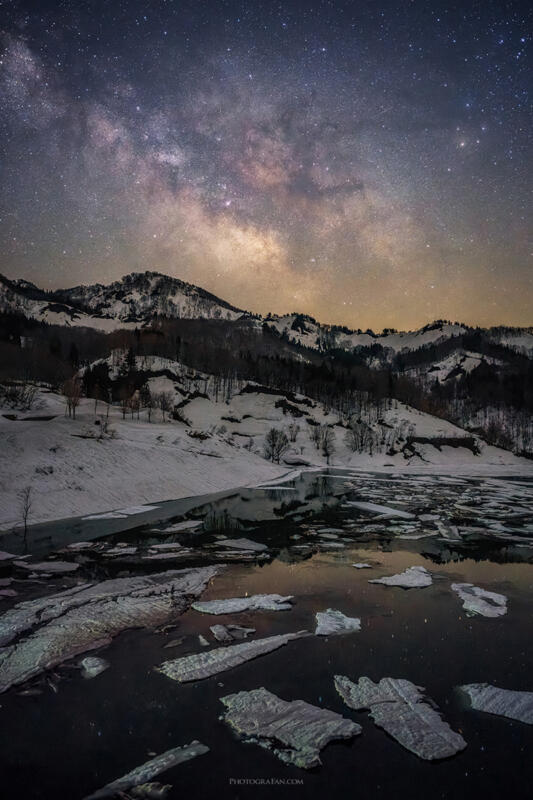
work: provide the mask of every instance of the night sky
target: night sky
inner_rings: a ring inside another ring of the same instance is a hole
[[[1,272],[12,278],[24,277],[46,288],[114,280],[131,271],[158,270],[197,284],[239,306],[258,312],[303,311],[325,321],[378,330],[386,326],[412,328],[440,317],[475,324],[533,324],[533,243],[531,239],[532,204],[531,3],[461,2],[240,2],[108,0],[40,2],[0,2],[2,49],[0,80],[0,140],[2,151],[0,226]]]

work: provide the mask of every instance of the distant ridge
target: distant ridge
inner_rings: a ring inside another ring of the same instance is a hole
[[[377,355],[396,354],[443,343],[479,331],[487,340],[528,356],[533,355],[533,327],[520,328],[501,326],[483,329],[444,320],[436,320],[415,331],[402,331],[386,328],[381,332],[355,330],[339,325],[326,325],[303,313],[255,315],[237,307],[206,290],[177,278],[153,271],[131,273],[109,284],[89,284],[46,292],[25,279],[12,280],[0,275],[0,313],[17,313],[50,324],[92,328],[105,331],[146,326],[157,318],[222,320],[230,322],[242,321],[256,327],[264,325],[294,344],[324,351],[379,347]]]

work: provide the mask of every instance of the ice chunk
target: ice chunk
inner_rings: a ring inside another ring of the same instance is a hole
[[[200,595],[209,581],[219,571],[215,566],[193,569],[174,571],[137,578],[125,578],[106,581],[100,584],[79,586],[58,594],[18,604],[0,617],[0,640],[9,641],[22,631],[36,627],[35,632],[0,650],[0,693],[70,658],[109,643],[114,636],[127,629],[145,627],[158,627],[172,621],[189,607],[191,599]]]
[[[13,564],[18,567],[32,572],[52,574],[62,574],[77,571],[80,565],[77,563],[61,561],[51,561],[35,563],[28,563],[24,561],[17,561]]]
[[[317,626],[315,631],[315,635],[320,635],[325,636],[342,634],[361,630],[361,620],[358,618],[352,618],[345,616],[341,611],[330,609],[326,611],[316,613]]]
[[[435,760],[449,757],[466,748],[466,743],[460,734],[454,732],[431,705],[423,693],[425,690],[404,679],[383,678],[376,684],[366,677],[361,677],[358,683],[354,683],[344,676],[335,676],[334,681],[336,689],[347,705],[356,710],[370,709],[370,715],[377,726],[381,727],[407,749],[426,760]]]
[[[241,640],[247,638],[248,634],[256,633],[254,628],[249,628],[237,625],[224,625],[218,624],[210,627],[210,629],[217,641],[228,643],[237,640]]]
[[[308,635],[307,630],[298,632],[278,635],[230,646],[215,648],[209,651],[187,656],[164,662],[156,669],[172,679],[183,683],[203,679],[227,670],[267,653],[271,652],[283,646],[292,640]]]
[[[344,505],[359,509],[360,510],[381,515],[385,515],[390,518],[399,517],[397,518],[413,519],[415,518],[413,514],[387,506],[377,504],[369,502],[357,501],[347,501]]]
[[[507,613],[507,600],[506,596],[496,593],[488,591],[469,583],[454,583],[451,587],[454,592],[456,592],[463,601],[463,607],[467,612],[468,615],[480,615],[491,618],[502,616]]]
[[[499,688],[486,683],[469,684],[458,687],[461,691],[467,694],[470,699],[472,708],[479,711],[502,716],[528,724],[533,725],[533,692],[523,691],[516,691]]]
[[[220,698],[227,709],[223,718],[236,732],[268,749],[284,762],[306,769],[320,765],[320,751],[332,740],[350,738],[361,733],[361,726],[328,709],[319,708],[301,700],[289,702],[282,699],[263,688],[250,691],[244,691]]]
[[[163,529],[162,532],[166,534],[173,533],[188,531],[195,531],[203,527],[203,520],[186,520],[181,522],[175,523]]]
[[[132,788],[130,792],[131,797],[137,800],[162,800],[167,797],[168,793],[172,789],[172,785],[168,784],[164,785],[158,782],[147,782]]]
[[[268,549],[267,545],[244,538],[237,539],[227,539],[219,542],[219,546],[226,547],[238,550],[262,551]]]
[[[224,614],[238,613],[249,610],[268,610],[272,611],[289,610],[292,608],[291,602],[294,596],[282,596],[278,594],[264,594],[262,595],[252,595],[248,597],[232,598],[193,603],[192,608],[200,612],[217,615]]]
[[[97,542],[80,541],[80,542],[71,543],[67,545],[67,550],[78,551],[90,549],[97,547]]]
[[[396,575],[375,579],[369,580],[369,583],[377,583],[389,586],[396,586],[404,588],[423,588],[432,585],[432,575],[422,566],[413,566],[408,568],[402,573]]]
[[[110,667],[108,662],[101,658],[88,656],[81,660],[80,665],[82,668],[82,676],[87,679],[91,679],[102,673],[104,671]]]
[[[193,758],[209,752],[209,748],[195,740],[188,745],[171,749],[136,768],[122,777],[108,784],[101,789],[90,795],[86,800],[102,800],[106,798],[111,798],[134,787],[144,784],[159,774]]]

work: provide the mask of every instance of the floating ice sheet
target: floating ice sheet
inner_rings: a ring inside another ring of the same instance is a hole
[[[233,598],[200,602],[194,602],[191,607],[199,612],[218,615],[236,613],[252,610],[266,610],[273,611],[290,610],[292,607],[291,602],[294,596],[282,596],[278,594],[260,594],[247,597]]]
[[[0,617],[0,642],[6,643],[23,631],[37,628],[31,634],[0,650],[0,693],[73,657],[111,642],[112,638],[128,628],[157,627],[170,622],[189,607],[192,597],[199,596],[209,581],[218,571],[217,567],[211,567],[174,571],[141,577],[116,579],[92,585],[88,584],[37,600],[19,603]]]
[[[298,632],[278,635],[230,646],[222,647],[164,662],[155,669],[172,679],[183,683],[207,678],[211,676],[228,670],[241,664],[282,647],[290,641],[308,635],[307,630]]]
[[[387,517],[395,517],[407,519],[413,519],[416,517],[411,513],[391,507],[368,502],[358,501],[347,501],[345,505],[365,511],[381,515],[382,514],[387,515]]]
[[[188,745],[171,749],[136,768],[122,777],[108,784],[89,796],[84,800],[101,800],[114,797],[135,787],[142,785],[161,773],[205,753],[209,752],[209,748],[197,741],[193,741]]]
[[[223,718],[237,733],[270,750],[284,762],[303,768],[311,768],[320,765],[320,752],[331,740],[351,738],[361,733],[361,726],[328,709],[319,708],[301,700],[289,702],[282,699],[263,688],[250,691],[244,691],[220,698],[227,709]]]
[[[267,545],[244,538],[240,538],[236,539],[227,539],[218,542],[219,546],[226,547],[238,550],[253,551],[263,551],[268,549]]]
[[[91,679],[97,676],[107,669],[109,668],[109,663],[102,658],[89,656],[81,660],[80,665],[82,669],[82,676],[87,679]]]
[[[388,586],[395,586],[405,588],[423,588],[432,585],[432,575],[422,566],[413,566],[406,569],[403,573],[376,579],[369,580],[369,583],[376,583]]]
[[[454,583],[451,587],[454,592],[456,592],[463,601],[463,607],[467,612],[468,615],[480,615],[491,618],[502,616],[507,613],[507,599],[504,595],[488,591],[469,583]]]
[[[353,632],[357,632],[361,630],[361,620],[358,618],[351,618],[345,615],[341,611],[330,609],[325,611],[316,613],[317,626],[314,634],[323,636],[343,634]]]
[[[256,632],[256,628],[249,628],[234,624],[224,625],[219,624],[210,626],[210,630],[217,641],[227,643],[247,638],[247,636]]]
[[[472,708],[476,710],[505,717],[528,724],[533,725],[533,692],[503,689],[486,683],[469,684],[458,687],[461,691],[467,694],[470,700]]]
[[[78,571],[80,565],[74,562],[56,561],[50,561],[35,563],[30,563],[23,561],[15,561],[14,565],[32,572],[43,573],[61,574]]]
[[[404,679],[383,678],[376,684],[366,677],[360,678],[358,683],[354,683],[344,676],[335,676],[334,681],[336,689],[347,705],[356,710],[370,709],[370,715],[376,725],[381,727],[407,749],[426,761],[450,757],[466,747],[466,743],[460,734],[453,731],[423,694],[425,690]]]

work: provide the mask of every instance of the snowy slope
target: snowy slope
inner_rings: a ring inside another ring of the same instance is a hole
[[[497,328],[489,329],[488,333],[491,341],[501,344],[529,357],[533,357],[533,327],[529,328]]]
[[[481,354],[463,350],[457,350],[446,358],[434,363],[429,366],[425,365],[422,371],[418,368],[406,370],[407,374],[412,374],[415,378],[418,373],[426,379],[430,381],[436,380],[440,383],[456,380],[464,375],[469,373],[483,362],[496,366],[501,366],[503,362],[498,359],[485,356]]]
[[[163,422],[161,412],[155,410],[149,423],[146,410],[123,419],[119,407],[109,407],[109,421],[115,436],[97,438],[108,412],[106,404],[100,402],[95,414],[95,400],[82,400],[75,421],[65,417],[63,398],[52,393],[41,393],[34,409],[25,413],[9,408],[0,409],[0,436],[3,457],[0,461],[0,527],[6,529],[20,522],[20,489],[27,485],[33,486],[32,522],[75,516],[260,483],[282,475],[295,466],[325,466],[327,459],[311,438],[316,425],[329,425],[335,442],[330,465],[377,470],[456,472],[471,474],[533,473],[533,464],[510,453],[485,444],[452,424],[393,402],[371,426],[384,438],[373,454],[351,452],[346,441],[346,430],[338,416],[306,397],[268,390],[253,384],[237,385],[230,399],[216,398],[213,376],[194,374],[180,364],[163,359],[152,359],[153,376],[149,381],[152,391],[172,391],[181,419]],[[290,432],[291,423],[298,426],[295,438],[279,466],[263,458],[264,438],[272,426]],[[198,396],[199,387],[205,396]]]
[[[376,333],[357,331],[353,332],[334,326],[322,325],[312,318],[297,314],[280,316],[270,315],[264,320],[280,334],[286,335],[290,340],[306,347],[324,349],[335,348],[351,350],[357,347],[369,347],[377,344],[388,350],[393,354],[406,350],[414,350],[430,344],[436,344],[467,332],[467,327],[458,324],[444,323],[435,323],[414,331]]]
[[[112,510],[117,508],[212,492],[269,480],[288,472],[288,467],[274,465],[260,457],[227,443],[223,436],[213,436],[207,441],[197,441],[188,436],[185,427],[178,423],[162,423],[160,416],[152,423],[122,418],[117,408],[111,409],[110,418],[116,437],[111,439],[82,438],[94,430],[94,400],[83,400],[75,421],[65,417],[62,398],[49,393],[41,397],[41,415],[56,415],[53,419],[38,421],[10,421],[0,416],[0,435],[3,457],[0,461],[0,528],[7,529],[20,522],[18,493],[23,486],[31,485],[33,490],[32,522],[54,519]]]

